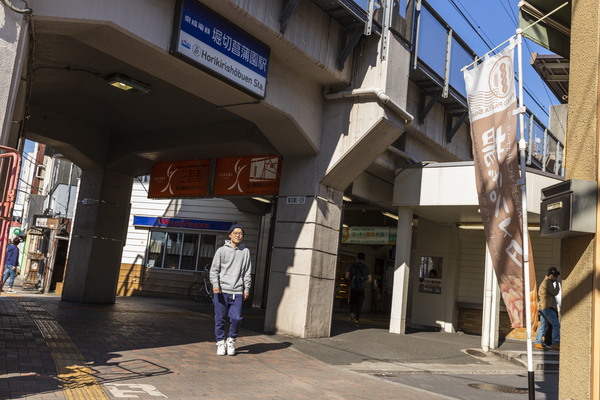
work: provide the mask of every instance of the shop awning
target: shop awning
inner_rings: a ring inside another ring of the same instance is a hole
[[[403,169],[395,178],[393,203],[394,207],[411,207],[415,214],[438,223],[481,223],[475,178],[475,168],[472,162],[460,162],[419,164]],[[563,181],[562,177],[538,170],[526,168],[527,188],[527,206],[529,223],[537,224],[540,220],[541,189]]]
[[[543,21],[528,30],[524,31],[523,36],[530,39],[553,52],[568,59],[570,56],[570,40],[571,12],[572,0],[528,0],[519,2],[520,16],[519,27],[523,30],[547,14],[555,10],[565,3],[569,3],[548,17]]]

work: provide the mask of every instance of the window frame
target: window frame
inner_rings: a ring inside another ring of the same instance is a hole
[[[144,267],[160,270],[169,271],[176,271],[199,272],[200,248],[202,241],[202,237],[206,235],[215,237],[215,243],[213,257],[218,247],[219,233],[221,232],[207,231],[196,231],[198,232],[190,231],[176,230],[162,229],[148,229],[147,242],[144,263]],[[166,241],[170,233],[182,234],[182,245],[180,246],[179,261],[176,269],[170,268],[165,268],[164,265],[166,253]],[[199,235],[198,242],[196,249],[196,259],[194,269],[181,269],[181,265],[183,256],[184,242],[186,234],[191,235]],[[148,266],[149,255],[150,251],[150,245],[153,232],[163,232],[165,235],[165,241],[162,247],[162,261],[160,267],[152,266]]]

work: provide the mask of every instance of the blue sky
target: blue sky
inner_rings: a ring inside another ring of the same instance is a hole
[[[500,44],[516,33],[518,17],[518,0],[454,0],[454,2],[492,48]],[[525,93],[524,98],[525,105],[534,112],[544,124],[548,125],[548,119],[549,107],[560,103],[543,82],[530,64],[532,51],[541,54],[553,54],[548,50],[536,44],[528,39],[524,39],[523,56],[524,83],[533,96]],[[490,50],[483,41],[458,12],[449,0],[427,0],[436,10],[470,46],[476,52],[481,55]],[[541,105],[539,106],[535,103],[534,99]]]
[[[480,56],[491,50],[486,44],[494,48],[515,34],[518,20],[518,0],[428,0],[429,3],[466,43]],[[524,39],[523,58],[524,84],[531,94],[524,93],[524,103],[544,124],[548,126],[549,107],[560,103],[546,86],[530,64],[532,51],[541,54],[552,54],[549,50],[537,45],[528,39]],[[354,0],[361,6],[365,6],[368,0]],[[401,0],[401,7],[405,7],[406,0]],[[454,5],[459,8],[465,18],[457,10]],[[475,29],[471,28],[465,17]],[[517,55],[515,50],[515,60]]]

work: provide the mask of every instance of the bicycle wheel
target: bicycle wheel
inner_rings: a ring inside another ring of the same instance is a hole
[[[189,286],[188,293],[189,297],[194,301],[198,302],[202,302],[203,301],[208,297],[208,293],[206,289],[205,284],[202,282],[196,282]]]

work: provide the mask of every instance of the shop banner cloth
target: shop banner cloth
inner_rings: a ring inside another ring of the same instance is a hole
[[[510,45],[497,55],[487,58],[479,65],[470,70],[464,70],[470,119],[476,183],[481,215],[487,243],[504,302],[514,329],[524,327],[525,293],[523,274],[523,257],[522,196],[521,187],[516,184],[520,176],[518,161],[518,147],[516,130],[518,115],[512,115],[517,105],[515,89],[513,53],[515,44],[512,40]],[[530,251],[530,267],[531,287],[527,290],[532,306],[532,326],[536,326],[537,319],[536,288],[532,256]]]

